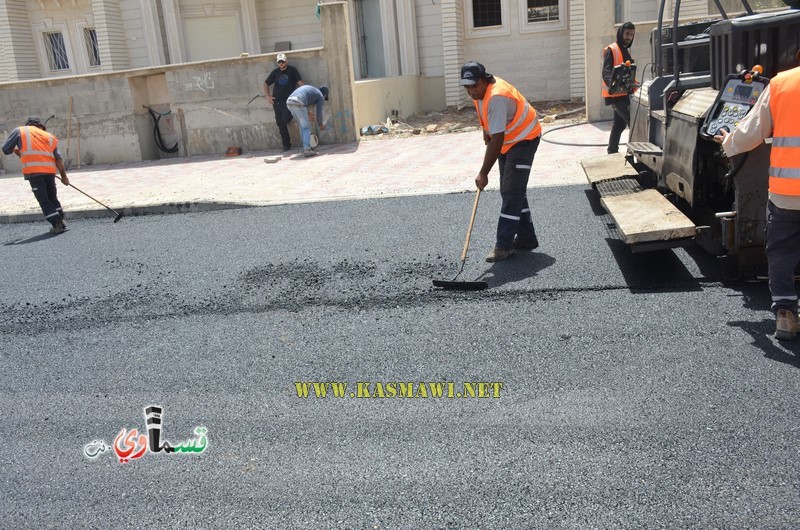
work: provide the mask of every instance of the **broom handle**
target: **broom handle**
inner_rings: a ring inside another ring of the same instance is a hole
[[[472,230],[475,219],[479,201],[481,191],[482,190],[478,189],[476,194],[473,208],[468,229],[466,236],[465,242],[461,256],[462,265],[465,262],[469,245]]]

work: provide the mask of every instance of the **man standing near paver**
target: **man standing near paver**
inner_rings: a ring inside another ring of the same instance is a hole
[[[607,153],[614,154],[618,152],[621,135],[625,128],[630,126],[630,94],[625,92],[612,94],[609,89],[614,68],[626,62],[633,63],[630,51],[635,35],[635,25],[630,22],[626,22],[618,29],[615,42],[607,46],[603,51],[603,66],[602,75],[603,79],[602,92],[606,106],[612,106],[614,113],[614,119],[608,142]],[[636,91],[635,85],[631,93]]]
[[[56,169],[60,174],[63,185],[69,185],[69,181],[61,155],[57,148],[58,140],[55,136],[47,132],[45,126],[40,118],[35,116],[30,116],[26,121],[26,125],[14,129],[10,134],[2,146],[3,153],[7,155],[13,153],[21,158],[23,176],[30,184],[33,192],[47,220],[52,225],[50,232],[54,234],[63,233],[66,229],[62,207],[58,200],[55,181]]]
[[[483,164],[475,180],[478,189],[483,190],[488,183],[488,174],[495,162],[499,162],[502,205],[498,223],[495,247],[486,258],[487,262],[501,261],[512,255],[515,249],[531,250],[538,247],[538,240],[532,222],[526,191],[533,160],[540,141],[542,129],[535,110],[515,87],[503,80],[485,72],[484,65],[471,60],[462,66],[460,85],[464,86],[475,105],[486,145]]]
[[[278,67],[271,72],[265,81],[264,86],[265,97],[273,106],[276,121],[282,141],[282,151],[289,151],[292,147],[288,128],[288,124],[293,118],[286,105],[286,100],[296,88],[302,86],[304,83],[298,70],[294,67],[289,65],[285,54],[280,52],[277,56]],[[269,88],[273,84],[274,88],[270,96]]]
[[[798,298],[795,282],[795,271],[800,259],[800,122],[797,118],[800,107],[800,66],[778,74],[762,92],[753,108],[731,133],[724,126],[713,139],[721,144],[725,154],[730,157],[750,151],[762,144],[765,139],[772,137],[769,173],[769,199],[767,205],[766,253],[768,263],[769,287],[776,319],[775,337],[780,340],[794,340],[797,334],[798,322]],[[796,56],[800,61],[800,51]]]

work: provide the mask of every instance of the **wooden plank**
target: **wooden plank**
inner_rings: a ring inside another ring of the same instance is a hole
[[[623,195],[605,197],[601,199],[601,204],[614,220],[624,240],[627,244],[678,239],[696,236],[696,227],[686,216],[656,190],[650,189],[641,192]]]
[[[615,179],[622,177],[636,177],[637,173],[634,169],[625,163],[624,155],[620,153],[609,155],[604,155],[581,160],[581,164],[587,177],[588,182],[593,185],[601,181]]]

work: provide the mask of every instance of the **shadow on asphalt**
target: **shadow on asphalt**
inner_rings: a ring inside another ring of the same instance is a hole
[[[549,255],[533,251],[516,251],[512,257],[500,263],[494,263],[477,279],[488,282],[490,288],[501,286],[508,283],[512,283],[536,276],[538,272],[553,265],[557,261]]]
[[[628,286],[632,292],[657,290],[678,292],[697,291],[702,290],[701,281],[708,281],[708,278],[696,278],[686,267],[673,250],[667,249],[638,254],[633,254],[627,244],[620,240],[614,239],[607,239],[607,243]]]
[[[593,213],[604,226],[607,243],[627,284],[632,291],[657,289],[678,291],[701,290],[701,282],[721,281],[721,270],[716,258],[694,245],[682,248],[696,264],[701,274],[697,279],[675,253],[677,249],[666,249],[636,254],[632,253],[630,248],[623,240],[612,217],[606,212],[600,203],[599,193],[592,189],[586,189],[585,194]]]
[[[5,245],[3,246],[20,245],[46,240],[51,238],[56,237],[56,234],[52,234],[48,232],[41,234],[27,239],[10,241],[3,244]]]
[[[752,337],[752,345],[763,352],[765,358],[800,368],[800,338],[793,341],[779,341],[774,338],[775,324],[774,317],[757,321],[729,321],[728,326],[740,328]],[[768,311],[772,301],[766,281],[761,283],[744,283],[731,286],[741,294],[744,308],[755,311]]]
[[[800,343],[797,338],[793,341],[779,341],[774,338],[774,334],[775,324],[774,319],[764,319],[758,322],[730,321],[727,324],[732,327],[737,327],[749,334],[753,339],[751,344],[763,352],[765,358],[800,368]]]

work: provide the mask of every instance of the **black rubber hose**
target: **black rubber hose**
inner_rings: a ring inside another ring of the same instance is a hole
[[[547,130],[541,136],[542,141],[558,145],[585,147],[607,147],[607,142],[602,144],[584,144],[565,142],[561,142],[553,140],[549,140],[545,138],[546,135],[552,132],[572,127],[574,127],[591,123],[600,123],[614,120],[600,120],[593,122],[582,122],[561,126]],[[624,142],[618,145],[627,145]]]
[[[162,152],[169,153],[175,153],[179,151],[178,142],[172,147],[166,147],[160,131],[159,124],[160,119],[165,115],[169,114],[169,112],[165,114],[158,113],[151,108],[144,105],[147,109],[154,121],[154,132],[155,142],[157,146]]]

